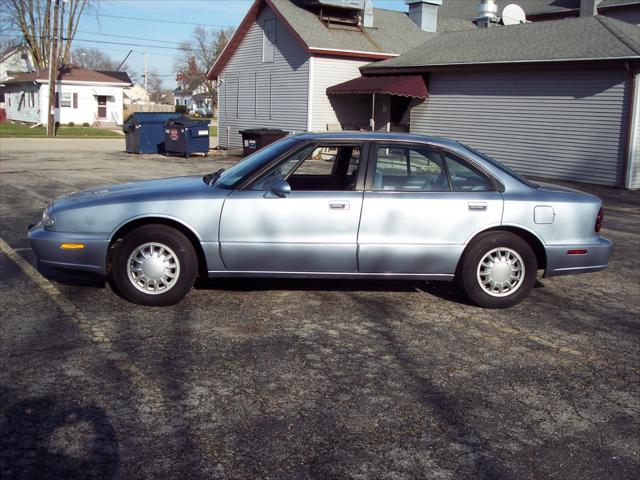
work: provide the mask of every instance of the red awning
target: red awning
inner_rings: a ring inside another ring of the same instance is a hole
[[[386,94],[420,98],[426,98],[428,95],[427,87],[422,76],[418,75],[403,75],[401,76],[369,76],[356,78],[327,88],[326,93],[331,94]]]

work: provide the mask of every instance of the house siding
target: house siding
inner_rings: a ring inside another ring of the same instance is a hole
[[[107,117],[104,121],[110,122],[117,120],[118,125],[123,123],[123,88],[105,85],[71,85],[62,83],[56,87],[59,94],[70,93],[72,102],[70,107],[62,107],[56,108],[55,121],[65,124],[72,122],[79,125],[86,123],[94,124],[98,107],[96,92],[109,93],[107,104]],[[48,100],[48,84],[19,83],[7,86],[7,94],[11,96],[11,107],[6,104],[7,118],[11,120],[34,123],[47,123]],[[28,107],[25,94],[23,103],[18,108],[18,100],[23,94],[31,91],[35,92],[34,108]],[[73,93],[77,94],[77,108],[73,108]]]
[[[23,122],[36,123],[40,121],[40,96],[38,92],[38,85],[31,84],[20,85],[7,85],[5,92],[5,108],[8,119]],[[34,102],[32,107],[29,107],[28,96],[31,92],[34,96]]]
[[[352,95],[340,95],[331,97],[326,94],[326,88],[361,76],[359,67],[371,62],[335,57],[313,57],[313,74],[310,82],[312,86],[311,93],[311,114],[310,125],[312,131],[326,131],[328,124],[355,124],[361,121],[361,115],[357,115],[356,109],[350,119],[347,111],[342,112],[341,105],[354,100]],[[335,109],[340,110],[340,120]],[[366,103],[368,95],[364,99],[360,99]]]
[[[232,57],[222,71],[219,78],[222,83],[219,88],[219,143],[222,147],[233,148],[242,147],[241,135],[237,132],[244,129],[265,127],[282,129],[291,132],[307,131],[309,74],[309,56],[289,31],[276,17],[271,8],[265,7],[259,14]],[[276,26],[274,59],[273,63],[263,63],[263,27],[265,20],[276,19]],[[230,136],[227,143],[227,131]]]
[[[629,159],[630,165],[628,169],[629,175],[627,186],[632,189],[636,189],[640,188],[640,83],[640,74],[635,74],[635,87],[636,91],[633,100],[634,104],[633,111],[634,119],[632,119],[632,127],[635,127],[633,132],[631,132]]]
[[[599,70],[555,69],[551,71],[513,71],[462,73],[432,73],[429,80],[429,98],[411,111],[411,132],[455,138],[488,154],[525,175],[613,186],[621,186],[623,180],[628,130],[629,77],[624,70]]]

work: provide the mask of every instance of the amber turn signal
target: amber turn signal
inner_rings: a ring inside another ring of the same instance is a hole
[[[60,248],[64,250],[69,250],[84,249],[86,245],[79,243],[61,243]]]

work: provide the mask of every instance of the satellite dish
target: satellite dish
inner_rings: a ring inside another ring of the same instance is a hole
[[[515,25],[523,23],[526,23],[526,15],[524,11],[521,7],[516,4],[510,4],[505,6],[502,12],[502,21],[504,25]]]

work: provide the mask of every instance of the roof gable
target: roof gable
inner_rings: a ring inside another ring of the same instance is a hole
[[[364,66],[365,71],[384,70],[392,68],[455,66],[489,64],[511,64],[537,62],[582,61],[597,61],[617,59],[640,59],[640,28],[612,18],[595,16],[532,23],[510,26],[452,32],[440,34],[397,58]]]
[[[278,19],[289,30],[305,51],[311,54],[320,54],[375,59],[386,59],[391,58],[435,35],[423,31],[403,12],[381,9],[374,9],[374,28],[365,28],[363,31],[339,28],[328,28],[315,13],[303,7],[301,0],[255,0],[250,9],[227,45],[207,75],[211,79],[215,79],[233,55],[263,8],[268,7],[273,11]]]

